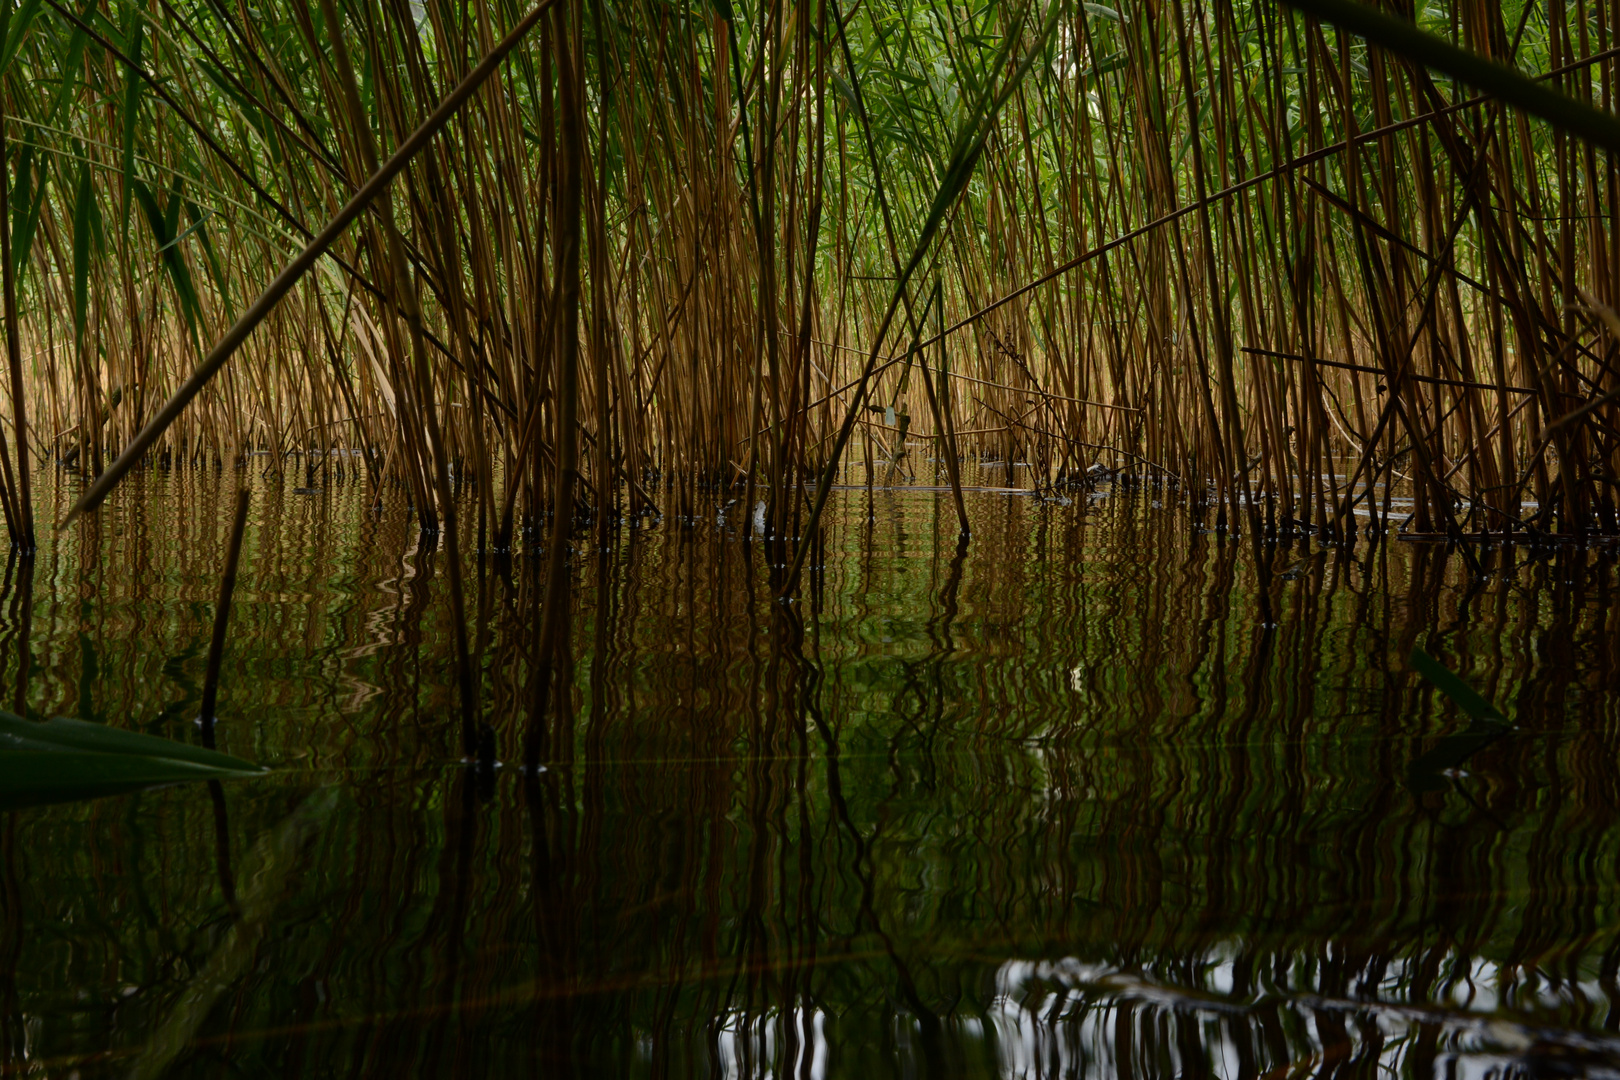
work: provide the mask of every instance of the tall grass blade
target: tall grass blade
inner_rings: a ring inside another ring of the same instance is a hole
[[[1289,5],[1321,21],[1336,25],[1403,57],[1450,76],[1569,133],[1620,154],[1620,118],[1540,84],[1511,67],[1456,46],[1410,23],[1353,0],[1287,0]]]
[[[141,95],[142,78],[140,70],[144,41],[145,21],[139,3],[129,2],[126,20],[127,30],[125,36],[132,62],[124,71],[125,83],[122,105],[122,134],[120,159],[121,221],[120,234],[127,237],[129,229],[130,209],[130,188],[134,175],[134,154]]]
[[[1437,687],[1472,719],[1477,722],[1504,725],[1510,724],[1506,717],[1458,676],[1419,648],[1414,648],[1410,656],[1410,662],[1415,669]]]
[[[9,70],[40,11],[42,0],[25,0],[13,11],[8,2],[0,16],[0,77],[4,76]]]
[[[101,797],[161,784],[262,775],[265,769],[233,756],[156,737],[71,719],[31,721],[0,711],[0,809]]]

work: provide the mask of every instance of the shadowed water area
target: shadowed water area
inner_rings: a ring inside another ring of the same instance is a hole
[[[974,538],[960,551],[948,492],[839,490],[829,507],[823,562],[792,606],[774,601],[768,557],[717,513],[620,529],[602,554],[584,544],[573,569],[572,716],[548,717],[547,770],[531,780],[512,764],[483,774],[460,764],[443,565],[398,503],[372,514],[364,485],[333,480],[311,495],[256,477],[218,709],[220,748],[274,768],[264,777],[0,813],[0,1048],[7,1076],[894,1076],[1620,1075],[1620,793],[1615,560],[1598,550],[1488,551],[1483,582],[1437,545],[1268,546],[1200,530],[1174,495],[1149,489],[1046,502],[1030,494],[968,493]],[[11,706],[25,655],[29,715],[74,717],[192,742],[235,478],[146,472],[117,493],[98,517],[46,540],[30,577],[13,561],[0,599],[0,692]],[[502,760],[522,760],[538,564],[467,561],[484,706]],[[1468,717],[1408,667],[1420,644],[1496,704],[1515,726],[1496,739],[1470,737]],[[68,477],[39,496],[60,517],[79,482]]]

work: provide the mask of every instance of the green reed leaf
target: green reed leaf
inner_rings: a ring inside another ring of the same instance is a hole
[[[1531,80],[1517,69],[1456,46],[1407,22],[1352,0],[1289,0],[1290,6],[1314,18],[1342,28],[1403,57],[1466,83],[1584,140],[1620,154],[1620,118]]]
[[[82,59],[90,37],[84,30],[76,27],[70,39],[66,55],[59,67],[62,76],[60,85],[47,115],[50,123],[55,124],[65,113],[78,88],[82,78]],[[84,10],[88,12],[93,5],[94,0],[87,0]]]
[[[1419,648],[1414,648],[1409,661],[1413,667],[1438,688],[1472,719],[1477,722],[1509,725],[1507,718],[1488,701],[1470,687],[1458,676]]]
[[[179,214],[182,204],[182,187],[178,176],[169,197],[167,210],[161,209],[149,188],[140,180],[135,180],[133,186],[134,199],[140,203],[160,250],[160,258],[179,299],[182,314],[193,337],[197,335],[200,312],[200,304],[189,269],[177,244],[180,238],[177,234]]]
[[[0,28],[0,75],[4,75],[19,52],[28,32],[38,15],[42,5],[42,0],[23,0],[16,11],[11,13],[8,3],[5,9],[8,14]]]
[[[264,774],[265,769],[234,756],[157,737],[64,718],[38,722],[0,712],[0,810],[99,797],[157,785],[203,779],[221,779]]]
[[[130,212],[130,184],[134,174],[134,154],[137,123],[140,105],[142,80],[139,69],[144,35],[144,19],[138,5],[131,4],[129,16],[130,26],[126,34],[133,65],[125,68],[125,85],[122,106],[122,133],[120,163],[121,171],[121,235],[128,237]]]
[[[12,232],[12,257],[15,270],[20,277],[28,262],[29,254],[44,204],[49,173],[42,161],[38,166],[34,165],[35,147],[28,143],[21,153],[16,171],[17,187],[13,220],[10,224]]]

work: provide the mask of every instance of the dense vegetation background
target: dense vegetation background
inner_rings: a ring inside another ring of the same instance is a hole
[[[655,507],[692,514],[698,486],[738,483],[767,501],[770,522],[796,524],[813,500],[792,480],[820,478],[838,449],[881,475],[912,444],[896,476],[979,457],[1030,463],[1039,484],[1071,478],[1096,460],[1180,483],[1218,509],[1242,498],[1272,526],[1336,531],[1409,484],[1417,530],[1617,529],[1615,392],[1616,172],[1609,155],[1351,36],[1268,2],[937,2],[549,0],[544,16],[445,129],[287,298],[157,444],[168,459],[233,464],[256,452],[279,464],[362,470],[380,492],[397,484],[431,527],[454,482],[476,481],[478,542],[503,546],[562,495],[602,520]],[[528,9],[493,3],[21,0],[2,31],[11,286],[31,455],[101,472],[276,273]],[[1608,111],[1615,90],[1614,4],[1460,0],[1392,13]]]

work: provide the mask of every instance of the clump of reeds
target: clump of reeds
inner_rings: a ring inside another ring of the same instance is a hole
[[[1344,31],[1269,3],[1187,0],[1130,8],[1041,0],[985,7],[798,0],[676,8],[635,0],[613,7],[555,0],[524,8],[395,0],[268,1],[249,17],[217,0],[20,0],[0,28],[9,455],[0,454],[0,508],[17,543],[32,544],[29,473],[44,464],[102,474],[114,458],[350,475],[416,508],[424,527],[478,548],[565,547],[578,524],[661,510],[689,518],[718,502],[764,503],[764,536],[802,554],[821,498],[852,457],[885,483],[930,465],[959,493],[970,461],[995,462],[1016,483],[1078,482],[1095,463],[1187,489],[1196,505],[1270,531],[1544,534],[1618,531],[1620,248],[1612,229],[1620,184],[1611,155],[1576,125],[1545,121]],[[1530,73],[1541,91],[1610,111],[1618,72],[1611,11],[1583,0],[1542,10],[1455,0],[1422,13],[1420,33]]]

